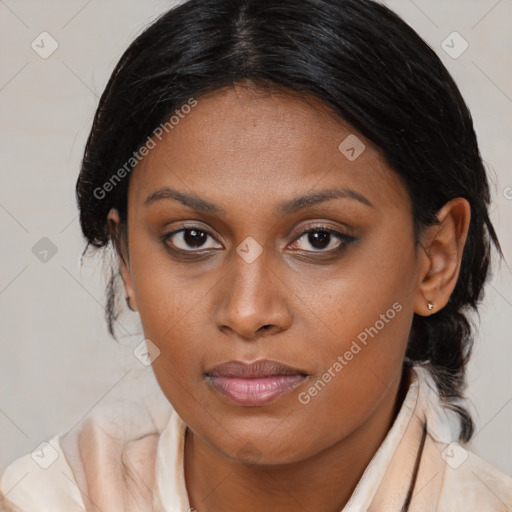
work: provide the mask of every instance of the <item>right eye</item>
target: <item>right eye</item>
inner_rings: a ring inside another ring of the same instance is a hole
[[[184,252],[198,252],[207,249],[216,249],[220,247],[216,247],[205,245],[210,237],[214,242],[215,239],[209,232],[202,228],[195,226],[191,226],[177,230],[176,230],[163,236],[163,240],[166,245],[174,249]]]

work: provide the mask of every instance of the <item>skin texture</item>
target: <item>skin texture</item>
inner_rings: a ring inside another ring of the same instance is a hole
[[[402,365],[413,314],[433,315],[446,304],[456,283],[470,217],[469,204],[463,199],[454,199],[439,212],[439,224],[423,231],[419,247],[414,242],[411,202],[404,186],[376,147],[346,124],[334,118],[318,101],[237,86],[198,98],[198,105],[159,143],[132,172],[128,196],[128,242],[120,245],[120,268],[127,295],[140,316],[145,336],[161,350],[152,367],[164,393],[188,427],[185,448],[185,475],[191,506],[201,512],[302,510],[339,511],[348,500],[362,474],[390,427],[408,382],[402,380]],[[232,360],[250,363],[262,358],[276,360],[309,374],[301,386],[269,403],[254,407],[236,405],[212,388],[203,374],[214,366]],[[308,390],[348,350],[361,333],[381,319],[395,303],[401,308],[353,357],[306,405],[299,400],[299,394]],[[334,188],[347,189],[367,199],[371,206],[348,196],[307,205],[294,213],[278,213],[277,205],[308,193]],[[214,203],[224,210],[224,215],[195,210],[170,197],[144,205],[147,197],[162,187],[170,187]],[[337,147],[351,133],[366,145],[361,155],[351,162]],[[199,246],[187,245],[182,231],[163,242],[162,236],[186,227],[205,230],[209,234]],[[332,235],[320,247],[302,231],[316,227],[315,234],[328,227],[354,239],[347,243]],[[235,250],[250,236],[262,247],[262,253],[250,264]],[[119,218],[115,209],[108,214],[112,236],[119,234]],[[173,245],[183,251],[201,251],[202,256],[177,256],[170,251]],[[428,311],[427,302],[435,304],[433,312]]]

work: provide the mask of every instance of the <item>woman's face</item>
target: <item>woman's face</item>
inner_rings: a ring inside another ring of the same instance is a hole
[[[227,457],[272,464],[300,461],[321,452],[363,427],[385,403],[389,408],[396,395],[417,292],[418,270],[410,201],[405,189],[379,152],[367,139],[335,120],[313,100],[307,103],[295,97],[251,91],[237,86],[197,99],[197,104],[164,136],[132,172],[128,201],[128,267],[123,272],[125,284],[140,315],[145,335],[161,351],[152,364],[159,385],[182,419],[204,443]]]

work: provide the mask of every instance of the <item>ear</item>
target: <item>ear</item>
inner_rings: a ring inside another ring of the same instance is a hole
[[[471,211],[468,201],[463,198],[455,198],[444,205],[437,215],[438,223],[426,229],[420,243],[418,284],[414,307],[414,312],[423,316],[427,316],[436,312],[446,306],[455,287],[459,274],[462,260],[462,256],[470,223]],[[433,305],[432,309],[428,308],[429,303]]]
[[[107,218],[110,234],[116,251],[120,273],[124,285],[125,293],[130,309],[137,310],[135,295],[132,280],[130,265],[128,255],[128,248],[124,246],[123,241],[120,236],[120,219],[118,209],[112,208],[109,212]]]

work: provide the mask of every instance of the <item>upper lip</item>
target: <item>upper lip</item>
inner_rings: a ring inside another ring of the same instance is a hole
[[[251,363],[247,363],[234,360],[223,363],[206,372],[206,376],[213,377],[247,378],[245,379],[289,375],[307,375],[307,372],[300,369],[294,368],[275,360],[262,359]]]

